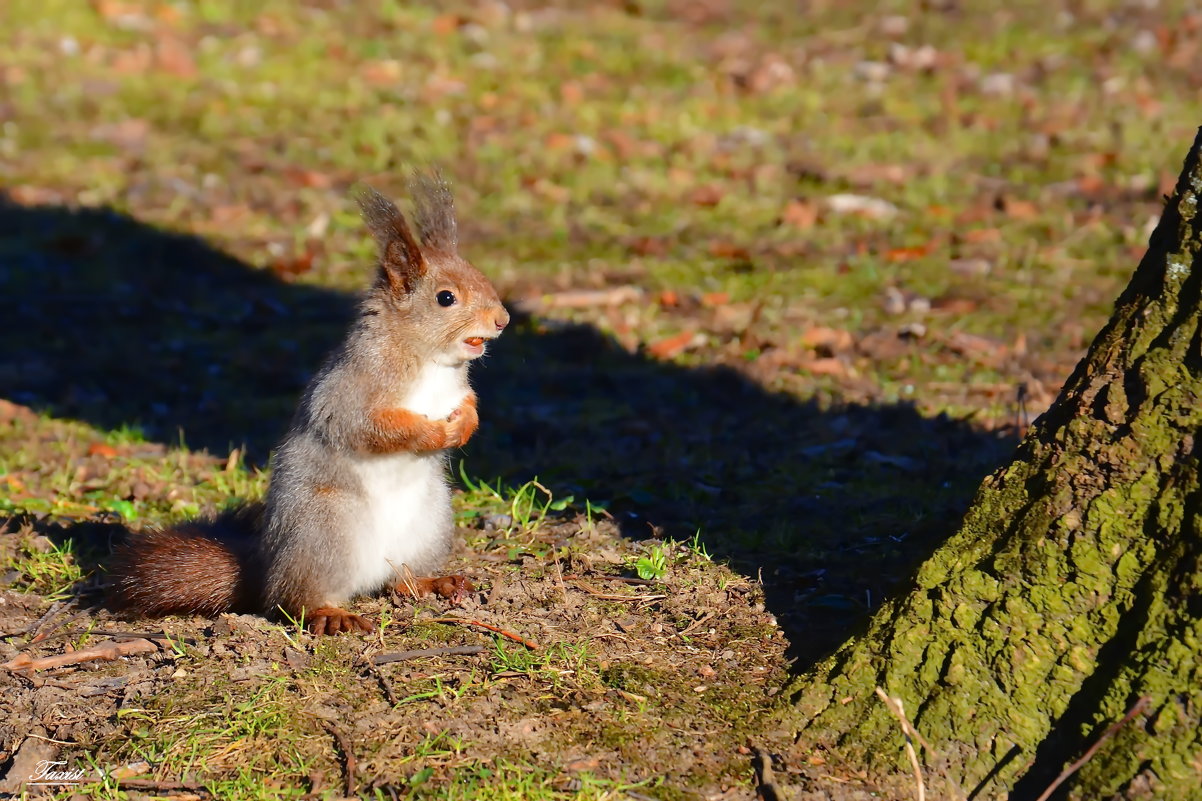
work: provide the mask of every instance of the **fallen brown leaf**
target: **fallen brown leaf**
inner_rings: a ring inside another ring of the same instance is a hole
[[[551,150],[562,150],[574,148],[576,142],[575,137],[569,134],[561,132],[551,132],[544,139],[544,145]]]
[[[982,228],[967,231],[962,234],[963,241],[971,244],[994,243],[1000,242],[1002,238],[1001,230],[994,228]]]
[[[696,333],[690,329],[677,334],[657,341],[649,345],[647,349],[652,356],[662,359],[669,359],[685,351],[692,343]]]
[[[710,255],[720,258],[746,260],[749,256],[749,249],[724,240],[719,240],[710,243],[708,248]]]
[[[883,254],[886,261],[897,263],[911,261],[924,257],[930,253],[930,247],[926,245],[919,246],[896,248],[888,250]]]
[[[282,278],[289,278],[309,272],[313,267],[315,253],[311,250],[307,249],[288,258],[277,260],[271,264],[271,268],[274,273]]]
[[[632,239],[628,245],[629,250],[636,255],[645,256],[661,256],[666,254],[668,250],[668,245],[665,239],[660,237],[644,236]]]
[[[959,297],[950,297],[944,296],[933,300],[931,305],[934,310],[946,313],[960,315],[968,314],[976,311],[980,307],[980,302],[971,298]]]
[[[374,85],[390,85],[396,83],[402,77],[402,65],[400,61],[392,59],[366,62],[360,69],[360,76],[368,83]]]
[[[311,188],[330,188],[333,183],[332,177],[324,173],[302,168],[289,168],[284,171],[284,176],[295,186]]]
[[[801,343],[807,347],[816,350],[825,350],[832,353],[851,349],[854,344],[854,339],[851,333],[845,330],[818,325],[810,327],[801,335]]]
[[[1007,197],[999,198],[999,205],[1001,209],[1008,217],[1018,220],[1029,220],[1034,219],[1039,216],[1039,209],[1034,203],[1027,201]]]
[[[721,201],[724,196],[722,188],[714,184],[707,184],[698,187],[691,191],[688,196],[689,202],[697,206],[708,207],[716,206]]]
[[[560,85],[560,96],[563,103],[570,106],[578,105],[584,98],[584,89],[578,82],[572,81],[567,81]]]
[[[849,168],[843,172],[841,177],[857,188],[869,189],[874,185],[882,183],[895,184],[905,184],[913,178],[915,170],[912,166],[901,164],[869,164]]]
[[[550,293],[530,298],[521,298],[513,302],[513,308],[524,311],[532,311],[551,308],[580,308],[609,307],[638,302],[642,299],[642,291],[636,286],[619,286],[600,290],[572,290],[556,293]]]
[[[780,220],[781,224],[786,224],[802,230],[809,229],[815,225],[819,217],[819,209],[816,203],[800,199],[789,200],[782,212]]]
[[[848,374],[848,369],[842,360],[832,357],[827,357],[808,360],[801,360],[798,365],[799,369],[815,375],[840,377]]]
[[[159,67],[170,74],[179,77],[188,78],[195,77],[198,72],[196,64],[189,47],[184,41],[175,37],[163,37],[158,42],[156,48],[156,62]]]
[[[455,33],[466,21],[465,19],[456,14],[443,14],[434,18],[431,24],[432,29],[437,35],[446,36]]]

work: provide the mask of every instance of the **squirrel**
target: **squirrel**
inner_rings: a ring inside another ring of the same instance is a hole
[[[110,569],[110,608],[139,615],[194,614],[213,616],[224,611],[286,614],[316,634],[374,630],[372,622],[343,608],[351,599],[389,587],[414,596],[434,592],[457,603],[475,590],[464,576],[412,579],[439,569],[450,551],[454,529],[447,475],[448,450],[466,444],[478,427],[477,400],[468,383],[468,367],[505,328],[510,318],[490,280],[458,254],[457,225],[450,185],[436,172],[415,172],[408,185],[415,212],[416,237],[397,205],[363,184],[352,191],[378,247],[377,273],[346,336],[305,388],[290,429],[275,451],[267,496],[216,517],[132,535],[114,554]]]

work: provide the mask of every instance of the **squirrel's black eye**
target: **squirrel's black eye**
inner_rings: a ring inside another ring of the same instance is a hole
[[[450,290],[443,290],[438,292],[436,298],[440,306],[449,307],[456,303],[456,296]]]

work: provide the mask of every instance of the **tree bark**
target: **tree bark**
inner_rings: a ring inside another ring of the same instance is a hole
[[[1054,798],[1202,798],[1202,505],[1196,437],[1202,424],[1202,136],[1200,131],[1144,257],[1107,323],[1050,408],[1033,426],[1010,464],[985,479],[959,530],[918,571],[912,591],[882,607],[865,632],[794,683],[788,722],[801,743],[826,744],[874,768],[903,767],[899,723],[873,694],[876,685],[902,700],[914,726],[940,754],[923,753],[932,780],[949,782],[938,797],[1033,799],[1145,695],[1148,705],[1096,751]]]

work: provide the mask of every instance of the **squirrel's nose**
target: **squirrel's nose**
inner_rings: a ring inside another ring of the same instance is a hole
[[[500,332],[506,327],[510,320],[510,316],[507,310],[502,307],[494,319],[495,326],[497,331]]]

